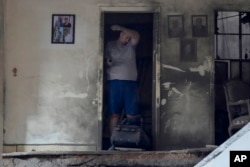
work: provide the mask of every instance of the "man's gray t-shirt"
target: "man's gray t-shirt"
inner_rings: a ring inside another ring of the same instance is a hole
[[[107,67],[107,79],[110,80],[116,80],[114,79],[121,80],[129,80],[136,81],[137,79],[136,57],[135,52],[135,47],[131,45],[131,43],[130,42],[125,45],[120,44],[118,41],[112,41],[107,44],[105,56],[106,58],[111,60],[112,61],[112,65]]]

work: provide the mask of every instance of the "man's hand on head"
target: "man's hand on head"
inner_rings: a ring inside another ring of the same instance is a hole
[[[113,31],[122,31],[122,27],[118,25],[112,25],[111,28]]]

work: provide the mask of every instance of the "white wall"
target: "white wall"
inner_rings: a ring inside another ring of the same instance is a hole
[[[76,0],[74,2],[66,0],[55,0],[51,1],[47,0],[42,1],[38,0],[8,0],[6,6],[6,13],[5,17],[6,21],[5,43],[6,65],[6,106],[4,126],[6,132],[4,136],[5,144],[54,144],[58,143],[89,144],[95,145],[97,140],[97,105],[93,104],[97,96],[97,86],[98,76],[96,67],[98,67],[99,27],[97,24],[99,20],[98,6],[90,4],[86,5],[86,1]],[[75,35],[75,44],[51,44],[51,32],[52,14],[76,14]],[[17,68],[17,77],[13,76],[12,69]]]

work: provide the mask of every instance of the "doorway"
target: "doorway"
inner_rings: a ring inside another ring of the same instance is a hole
[[[147,131],[151,138],[153,138],[153,125],[154,123],[152,118],[153,102],[153,75],[154,77],[153,70],[154,66],[153,62],[153,27],[154,13],[133,13],[121,12],[117,13],[111,12],[105,12],[103,15],[103,43],[104,49],[108,41],[116,40],[119,36],[119,32],[115,32],[110,29],[111,25],[117,24],[129,28],[136,30],[140,33],[140,40],[137,46],[136,51],[136,61],[138,73],[138,77],[137,79],[139,86],[139,106],[141,114],[143,118],[143,122],[145,130]],[[106,76],[105,74],[106,70],[104,67],[103,72],[103,107],[102,112],[103,110],[102,137],[102,150],[106,150],[109,146],[110,142],[109,138],[105,135],[107,130],[108,117],[106,109],[106,100],[105,95],[106,95],[105,91],[106,85]]]

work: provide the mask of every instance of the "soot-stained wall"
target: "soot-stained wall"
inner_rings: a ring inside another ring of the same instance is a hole
[[[213,143],[214,133],[213,84],[213,69],[214,45],[213,35],[214,9],[242,9],[247,10],[247,0],[241,0],[236,2],[232,0],[224,0],[220,1],[212,0],[201,1],[197,0],[112,0],[76,0],[72,1],[64,0],[45,1],[33,0],[7,0],[5,7],[5,32],[1,32],[2,37],[4,33],[4,47],[5,85],[6,91],[5,95],[4,144],[77,144],[98,145],[98,121],[101,122],[100,106],[102,106],[102,76],[97,74],[102,74],[102,55],[100,51],[102,47],[100,33],[101,23],[100,6],[117,8],[130,7],[134,9],[142,7],[158,6],[160,10],[159,30],[160,40],[160,53],[160,60],[154,63],[160,63],[160,87],[153,90],[160,90],[160,105],[158,114],[160,121],[154,123],[159,124],[156,138],[159,138],[158,149],[172,149],[204,146]],[[51,44],[51,14],[76,14],[75,33],[75,44]],[[181,50],[181,38],[168,38],[168,15],[182,15],[184,19],[184,31],[182,39],[189,41],[193,44],[192,54],[186,59],[184,54],[186,49]],[[207,36],[201,38],[192,36],[192,28],[191,19],[193,15],[206,15],[208,32]]]
[[[162,75],[161,94],[161,113],[160,117],[161,123],[160,133],[161,139],[164,139],[168,142],[162,140],[161,147],[163,149],[189,148],[192,147],[203,147],[207,144],[212,144],[213,128],[212,114],[213,112],[212,95],[210,89],[210,70],[211,60],[207,58],[201,65],[193,66],[184,66],[178,63],[178,70],[170,69],[169,66],[163,65],[162,71],[167,75]]]
[[[85,3],[81,1],[36,1],[28,0],[20,1],[12,0],[6,2],[5,19],[5,79],[6,87],[4,129],[5,129],[4,140],[4,144],[50,144],[97,145],[98,132],[97,123],[97,97],[98,69],[99,65],[98,60],[98,50],[99,28],[97,24],[99,20],[98,7],[89,1]],[[74,44],[51,44],[52,26],[52,14],[75,14],[75,40]]]

